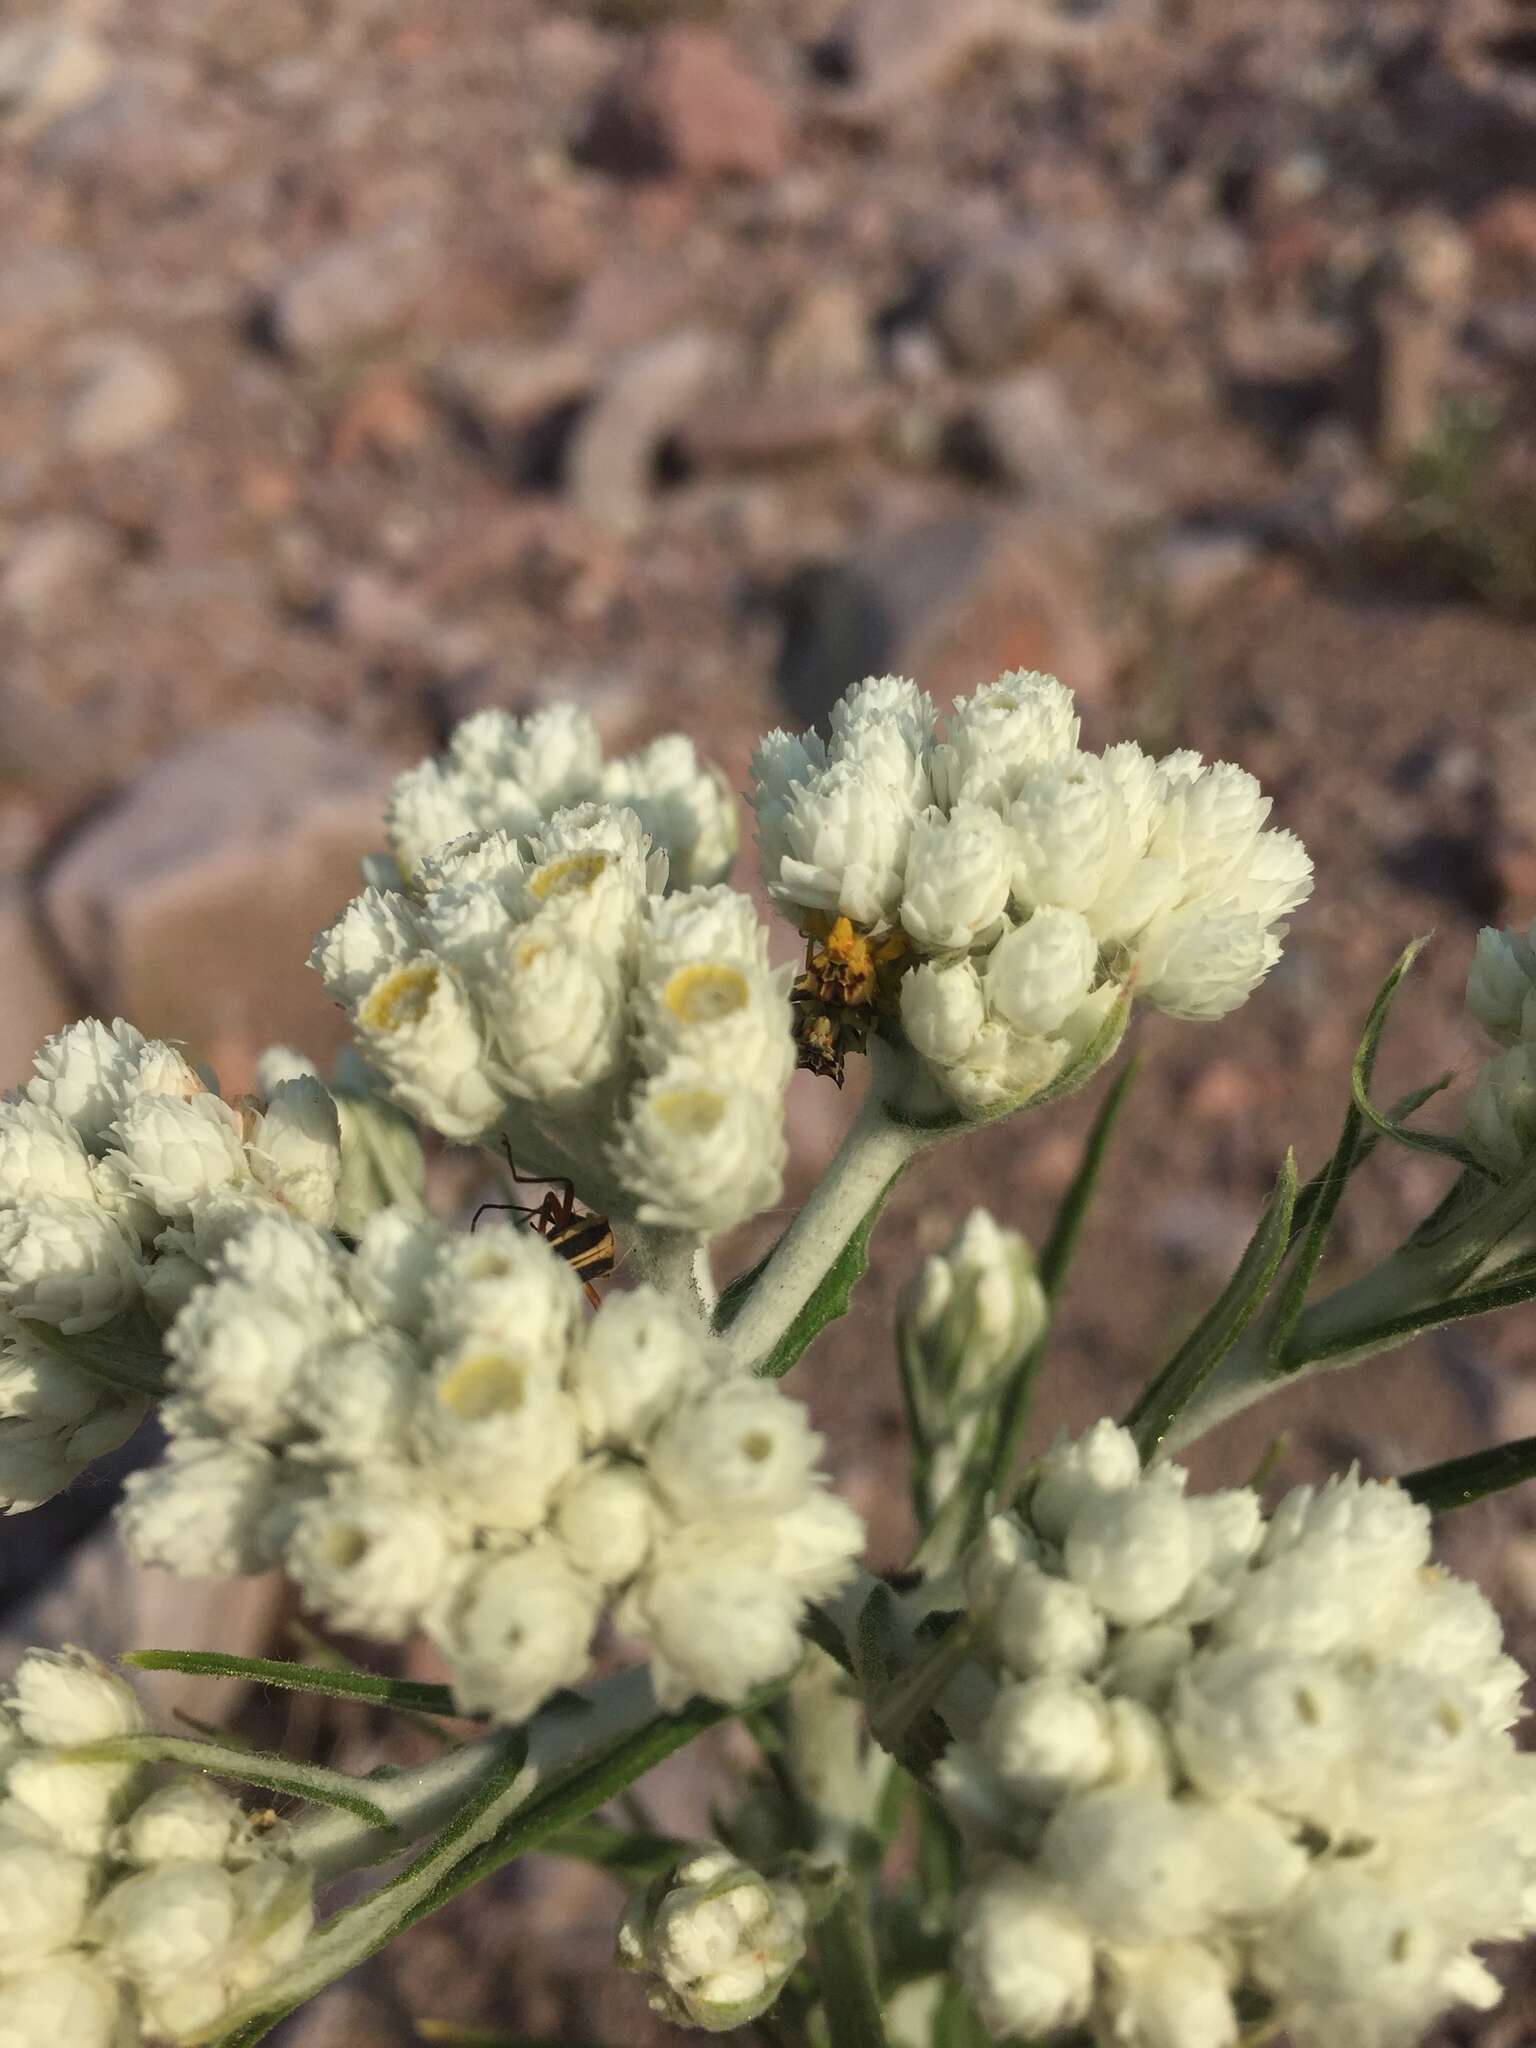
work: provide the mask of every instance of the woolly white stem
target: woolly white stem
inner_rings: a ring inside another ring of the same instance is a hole
[[[294,1854],[323,1881],[392,1857],[439,1828],[501,1769],[526,1734],[526,1759],[513,1795],[499,1811],[499,1824],[553,1775],[590,1750],[640,1728],[659,1712],[647,1669],[637,1668],[597,1682],[553,1702],[523,1730],[498,1729],[409,1771],[363,1782],[368,1796],[391,1820],[388,1831],[370,1827],[339,1811],[325,1811],[298,1825],[292,1838]]]
[[[756,1363],[772,1351],[835,1263],[858,1224],[912,1157],[935,1138],[935,1133],[894,1122],[872,1088],[819,1185],[779,1243],[731,1329],[732,1340],[743,1358]]]

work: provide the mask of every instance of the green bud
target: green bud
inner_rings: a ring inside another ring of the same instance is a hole
[[[649,1978],[648,1999],[653,2010],[676,2023],[722,2032],[748,2023],[768,2011],[805,1951],[806,1906],[796,1886],[767,1878],[720,1847],[708,1846],[690,1851],[632,1901],[620,1923],[616,1946],[618,1963]]]

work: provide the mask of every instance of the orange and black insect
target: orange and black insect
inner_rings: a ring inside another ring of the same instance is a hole
[[[616,1265],[616,1248],[612,1226],[606,1217],[576,1207],[573,1184],[567,1179],[548,1180],[519,1172],[508,1153],[508,1164],[514,1183],[520,1186],[544,1185],[550,1190],[538,1205],[484,1203],[476,1210],[471,1230],[483,1214],[493,1211],[517,1215],[565,1260],[581,1280],[589,1303],[596,1308],[600,1299],[592,1282],[611,1275]]]

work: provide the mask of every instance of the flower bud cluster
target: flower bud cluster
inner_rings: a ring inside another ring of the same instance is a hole
[[[1082,2025],[1126,2048],[1229,2048],[1240,2039],[1239,2013],[1263,2013],[1300,2048],[1410,2044],[1450,2005],[1493,2006],[1501,1992],[1471,1947],[1536,1928],[1536,1762],[1511,1739],[1523,1674],[1502,1652],[1498,1619],[1478,1590],[1429,1564],[1429,1515],[1397,1486],[1349,1476],[1289,1493],[1266,1522],[1250,1489],[1186,1496],[1182,1470],[1161,1464],[1142,1472],[1130,1434],[1105,1421],[1041,1459],[1021,1513],[993,1522],[967,1563],[967,1585],[996,1682],[990,1704],[941,1768],[978,1863],[960,1910],[957,1964],[991,2032],[1034,2039]]]
[[[782,1101],[794,1060],[785,974],[768,968],[766,933],[747,899],[715,883],[664,896],[666,867],[631,808],[598,802],[560,811],[525,839],[501,830],[464,836],[418,860],[409,890],[365,890],[318,941],[313,960],[400,1104],[451,1139],[503,1142],[521,1167],[573,1179],[587,1201],[610,1214],[702,1235],[725,1229],[777,1199],[783,1160]]]
[[[315,1613],[337,1629],[392,1642],[423,1630],[445,1655],[462,1708],[515,1722],[588,1672],[590,1638],[605,1611],[651,1646],[659,1695],[674,1706],[696,1692],[733,1703],[795,1663],[803,1606],[841,1583],[862,1540],[858,1517],[826,1489],[816,1466],[822,1443],[799,1403],[726,1365],[697,1321],[648,1287],[614,1295],[588,1320],[571,1269],[533,1233],[496,1222],[454,1237],[420,1214],[386,1209],[368,1220],[355,1254],[289,1218],[261,1218],[231,1240],[168,1336],[173,1397],[162,1411],[172,1439],[163,1465],[130,1478],[122,1520],[129,1544],[144,1561],[190,1574],[255,1572],[281,1562]]]
[[[689,738],[667,734],[634,753],[604,764],[599,736],[590,716],[575,706],[555,705],[520,719],[494,708],[476,713],[456,726],[444,755],[423,761],[396,781],[386,812],[387,835],[398,877],[409,882],[443,844],[468,836],[502,835],[514,841],[535,837],[562,810],[598,802],[623,806],[638,818],[652,845],[666,854],[674,887],[687,888],[719,882],[729,873],[738,834],[734,799],[722,776],[699,761]]]
[[[974,1209],[944,1250],[927,1257],[902,1298],[900,1333],[906,1380],[920,1436],[930,1459],[925,1486],[929,1514],[936,1512],[960,1475],[983,1419],[993,1407],[1001,1378],[1017,1366],[1044,1333],[1050,1312],[1030,1248],[1021,1234],[1001,1228],[986,1209]]]
[[[311,1927],[310,1883],[286,1853],[282,1829],[269,1819],[258,1823],[201,1775],[160,1773],[81,1751],[144,1730],[143,1717],[128,1686],[83,1653],[31,1651],[23,1658],[0,1714],[0,2036],[9,2048],[134,2048],[212,2026],[223,2010],[293,1959]]]
[[[807,1905],[799,1889],[787,1882],[770,1880],[720,1847],[705,1847],[689,1852],[632,1900],[620,1923],[616,1947],[619,1964],[648,1978],[648,2001],[653,2011],[678,2024],[724,2032],[747,2024],[769,2010],[806,1950]]]
[[[1479,935],[1466,989],[1466,1008],[1502,1049],[1480,1067],[1469,1098],[1463,1136],[1479,1163],[1500,1180],[1514,1175],[1536,1147],[1536,975],[1536,929],[1527,932],[1484,928]]]
[[[115,1393],[70,1362],[70,1341],[152,1317],[138,1348],[152,1349],[155,1323],[167,1322],[206,1272],[208,1253],[236,1218],[270,1209],[327,1225],[335,1220],[341,1161],[333,1101],[316,1079],[297,1077],[275,1087],[266,1106],[230,1107],[172,1045],[146,1040],[128,1024],[91,1019],[47,1039],[19,1098],[0,1102],[0,1510],[30,1508],[68,1484],[89,1461],[123,1442],[144,1416],[143,1401]]]
[[[941,741],[931,700],[906,679],[887,676],[857,684],[832,711],[832,740],[774,732],[759,745],[752,768],[762,866],[771,894],[806,931],[841,916],[865,932],[901,934],[911,963],[899,991],[903,1035],[961,1109],[977,1116],[1019,1103],[1050,1082],[1097,1033],[1122,987],[1180,1018],[1219,1018],[1243,1002],[1278,958],[1284,918],[1310,894],[1311,863],[1293,834],[1263,829],[1271,805],[1253,778],[1230,763],[1207,764],[1187,750],[1156,761],[1128,741],[1096,754],[1081,752],[1073,697],[1054,677],[1016,670],[956,703]]]

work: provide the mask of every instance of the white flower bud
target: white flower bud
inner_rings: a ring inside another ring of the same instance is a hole
[[[1123,880],[1138,852],[1130,838],[1124,808],[1114,778],[1095,756],[1066,756],[1025,776],[1007,815],[1012,835],[1011,893],[1027,910],[1046,904],[1086,912]]]
[[[900,987],[900,1017],[908,1041],[920,1056],[942,1067],[963,1061],[973,1051],[984,1026],[986,1011],[980,976],[969,958],[952,962],[923,962],[903,977]]]
[[[1005,1685],[998,1694],[980,1734],[981,1751],[1006,1788],[1025,1805],[1051,1807],[1070,1794],[1088,1789],[1109,1774],[1114,1756],[1110,1717],[1101,1694],[1091,1684],[1052,1674]]]
[[[1245,1002],[1280,957],[1280,943],[1259,917],[1218,911],[1209,915],[1197,909],[1160,915],[1151,922],[1137,945],[1137,994],[1172,1016],[1193,1020],[1212,1020],[1225,1016]]]
[[[8,1973],[38,1962],[73,1943],[83,1923],[92,1892],[95,1873],[91,1860],[23,1834],[0,1828],[0,1992]],[[0,2040],[5,2021],[0,2016]]]
[[[137,1774],[134,1765],[111,1762],[82,1761],[54,1751],[28,1750],[13,1758],[7,1769],[0,1808],[0,1829],[11,1829],[81,1857],[96,1857],[104,1851],[112,1826],[131,1794]]]
[[[748,1079],[718,1080],[689,1061],[677,1061],[643,1084],[632,1100],[629,1116],[610,1155],[612,1167],[634,1200],[636,1217],[645,1224],[714,1235],[772,1205],[779,1197],[785,1151],[782,1105],[778,1095],[756,1091]]]
[[[988,943],[1000,928],[1009,893],[1011,849],[1008,831],[995,811],[964,800],[949,814],[931,808],[916,820],[908,847],[900,915],[902,926],[918,944],[934,952],[961,951]]]
[[[764,876],[771,895],[791,912],[808,909],[846,916],[863,929],[882,931],[894,922],[903,891],[904,869],[914,813],[869,769],[854,761],[834,762],[810,784],[791,789],[779,828],[783,851]]]
[[[145,1724],[137,1699],[128,1684],[87,1653],[72,1649],[57,1653],[31,1648],[23,1657],[13,1678],[10,1705],[24,1736],[34,1744],[67,1747],[102,1741],[141,1731]]]
[[[485,1712],[504,1724],[524,1721],[554,1690],[580,1682],[588,1670],[590,1638],[602,1603],[599,1589],[569,1566],[557,1544],[541,1543],[476,1565],[430,1627],[432,1636],[452,1665],[455,1697],[465,1712]]]
[[[682,963],[654,980],[642,981],[636,993],[639,1031],[635,1050],[644,1064],[657,1071],[678,1060],[725,1079],[749,1075],[761,1086],[785,1087],[795,1065],[795,1050],[784,974],[726,961],[695,960]]]
[[[422,929],[415,907],[403,893],[368,888],[351,901],[335,923],[319,935],[309,961],[319,974],[329,996],[349,1009],[354,1008],[380,980],[409,961],[422,949]]]
[[[250,1176],[242,1144],[239,1117],[224,1101],[206,1091],[189,1100],[149,1093],[133,1099],[115,1126],[115,1139],[132,1183],[165,1217],[186,1222],[197,1203],[246,1182]]]
[[[1357,1697],[1341,1675],[1325,1661],[1278,1652],[1231,1649],[1205,1652],[1184,1665],[1174,1690],[1172,1734],[1187,1775],[1209,1797],[1261,1799],[1277,1809],[1325,1825],[1342,1811],[1342,1779],[1363,1730]]]
[[[935,714],[931,699],[906,677],[889,675],[867,678],[851,686],[831,709],[829,762],[852,764],[886,788],[908,814],[916,816],[933,802],[928,767],[933,743]]]
[[[302,1220],[327,1228],[335,1223],[341,1172],[341,1136],[336,1104],[319,1080],[297,1077],[280,1083],[247,1141],[247,1157],[257,1180]]]
[[[28,1101],[64,1116],[87,1147],[95,1148],[122,1107],[124,1085],[133,1072],[137,1057],[145,1042],[141,1033],[120,1018],[109,1024],[91,1017],[47,1038],[34,1058],[34,1074],[24,1088]]]
[[[1262,1931],[1253,1948],[1254,1973],[1295,2022],[1301,2039],[1320,2048],[1344,2026],[1353,2038],[1395,2042],[1415,2039],[1447,1999],[1440,1984],[1459,1944],[1437,1923],[1431,1910],[1366,1869],[1347,1864],[1318,1871],[1283,1921]]]
[[[776,1515],[772,1521],[773,1572],[806,1601],[826,1600],[849,1580],[853,1561],[865,1545],[864,1523],[849,1503],[817,1483],[797,1505]]]
[[[114,1216],[141,1245],[151,1244],[165,1229],[165,1221],[153,1204],[134,1187],[126,1161],[120,1153],[112,1152],[90,1162],[91,1200]]]
[[[1029,772],[1075,752],[1079,728],[1072,694],[1054,678],[1037,672],[1011,671],[956,703],[948,718],[945,743],[935,749],[932,765],[935,800],[948,809],[965,798],[1005,811]]]
[[[678,2023],[720,2032],[742,2026],[768,2010],[805,1952],[806,1903],[793,1885],[770,1881],[723,1850],[707,1850],[684,1857],[675,1868],[634,1899],[623,1917],[617,1939],[618,1961],[650,1978],[649,2001],[653,2009]]]
[[[1299,839],[1289,831],[1270,830],[1260,834],[1242,863],[1221,885],[1221,901],[1241,913],[1259,917],[1268,925],[1289,915],[1310,897],[1313,883],[1313,865]]]
[[[505,785],[509,783],[544,816],[562,807],[580,803],[595,795],[601,768],[601,742],[595,725],[586,710],[571,704],[555,703],[517,720],[494,708],[480,712],[463,721],[452,735],[449,751],[455,770],[502,802]]]
[[[0,2048],[48,2048],[48,2044],[68,2044],[68,2048],[120,2048],[122,2023],[121,1994],[102,1969],[82,1955],[68,1953],[7,1977],[4,1986],[4,2010],[0,2012]]]
[[[385,1329],[339,1346],[326,1345],[306,1357],[294,1389],[293,1410],[302,1422],[304,1439],[291,1453],[301,1458],[362,1468],[403,1459],[423,1377],[421,1362],[409,1342],[395,1330]]]
[[[579,1405],[584,1430],[592,1438],[628,1448],[640,1446],[685,1391],[705,1380],[705,1351],[697,1322],[667,1297],[644,1284],[628,1292],[609,1295],[587,1327],[572,1365],[572,1387]]]
[[[799,1660],[801,1599],[797,1588],[775,1577],[772,1528],[750,1523],[695,1523],[657,1542],[646,1568],[619,1609],[620,1626],[649,1640],[653,1654],[653,1678],[660,1703],[672,1710],[696,1693],[730,1704],[742,1702],[755,1687],[783,1674]]]
[[[776,728],[759,740],[751,756],[749,800],[755,812],[762,867],[765,876],[775,874],[787,848],[783,828],[793,797],[826,770],[826,748],[814,730],[798,736]]]
[[[437,1219],[402,1206],[378,1210],[363,1226],[356,1252],[348,1267],[349,1284],[358,1302],[373,1320],[391,1324],[408,1335],[418,1335],[427,1315],[427,1285],[449,1236]]]
[[[986,1393],[1001,1370],[1019,1361],[1044,1332],[1049,1311],[1028,1244],[1020,1233],[1002,1230],[987,1210],[976,1208],[941,1253],[929,1257],[906,1292],[902,1308],[906,1336],[923,1361],[925,1374],[937,1394],[962,1397]]]
[[[93,1914],[91,1933],[111,1964],[149,1992],[220,1969],[234,1941],[237,1919],[235,1891],[230,1875],[215,1862],[166,1864],[126,1878],[106,1893]]]
[[[413,1499],[405,1486],[381,1485],[377,1472],[334,1477],[324,1494],[299,1507],[284,1555],[284,1565],[310,1607],[337,1629],[386,1641],[403,1641],[421,1622],[446,1585],[454,1546],[445,1518],[428,1499]]]
[[[1086,1793],[1062,1805],[1050,1819],[1041,1844],[1041,1865],[1046,1875],[1060,1884],[1095,1932],[1107,1940],[1132,1942],[1201,1934],[1214,1925],[1222,1909],[1221,1874],[1212,1852],[1209,1810],[1197,1805],[1176,1803],[1140,1787],[1114,1787]]]
[[[443,964],[422,956],[375,981],[357,1009],[355,1021],[362,1042],[387,1077],[393,1095],[405,1107],[448,1138],[467,1140],[480,1136],[501,1114],[505,1101],[486,1073],[486,1047],[480,1023],[461,981]]]
[[[617,961],[631,952],[641,911],[652,878],[660,889],[665,872],[665,853],[651,850],[648,838],[633,812],[610,805],[583,805],[557,815],[531,845],[531,866],[523,882],[523,911],[545,927],[580,939]]]
[[[200,1775],[177,1776],[148,1795],[119,1828],[112,1848],[115,1859],[140,1867],[184,1862],[223,1864],[245,1831],[245,1817],[238,1803]]]
[[[988,957],[984,972],[984,984],[989,1007],[1025,1036],[1049,1036],[1059,1032],[1088,992],[1098,964],[1098,946],[1080,913],[1045,906],[1005,932]]]
[[[1134,1488],[1104,1494],[1085,1503],[1074,1516],[1066,1533],[1063,1556],[1068,1576],[1083,1588],[1111,1622],[1134,1627],[1160,1618],[1178,1603],[1189,1587],[1196,1565],[1196,1544],[1188,1506],[1174,1486],[1155,1485],[1149,1480]]]
[[[448,1498],[480,1522],[507,1531],[531,1532],[543,1523],[552,1493],[579,1458],[579,1433],[574,1401],[560,1390],[555,1368],[511,1337],[501,1343],[472,1338],[437,1360],[419,1406],[414,1427],[414,1448]]]
[[[632,1466],[596,1458],[577,1470],[564,1484],[554,1503],[553,1529],[575,1566],[600,1586],[611,1587],[628,1582],[643,1565],[660,1518],[658,1499],[642,1471]]]
[[[398,777],[386,804],[385,821],[387,837],[402,874],[409,876],[419,863],[438,847],[492,821],[477,813],[466,786],[455,773],[435,760],[425,760]]]
[[[185,1438],[172,1441],[160,1465],[129,1475],[117,1521],[129,1550],[144,1564],[160,1566],[186,1576],[238,1576],[264,1571],[274,1560],[268,1523],[278,1465],[270,1453],[253,1444]]]
[[[1138,1948],[1118,1947],[1107,1951],[1107,2002],[1115,2040],[1135,2043],[1137,2048],[1232,2048],[1239,2038],[1239,2024],[1232,2002],[1228,1968],[1218,1954],[1202,1943],[1179,1939]]]
[[[1484,928],[1479,933],[1466,987],[1466,1007],[1493,1039],[1504,1046],[1513,1046],[1520,1038],[1523,1005],[1536,986],[1536,941],[1530,932]]]
[[[532,1370],[553,1386],[581,1325],[581,1287],[564,1261],[533,1232],[498,1221],[483,1224],[476,1233],[448,1238],[427,1283],[427,1336],[436,1347],[445,1348],[478,1337],[495,1346],[511,1336]]]
[[[1162,764],[1167,791],[1163,813],[1153,832],[1150,851],[1178,862],[1188,891],[1209,892],[1236,875],[1245,865],[1272,806],[1251,774],[1232,763],[1216,762],[1186,777],[1182,768],[1168,774],[1169,763]]]
[[[89,1158],[75,1127],[60,1113],[31,1102],[0,1101],[0,1201],[15,1202],[39,1196],[54,1196],[90,1202],[95,1195]]]
[[[0,1302],[19,1318],[53,1325],[67,1335],[96,1330],[126,1310],[137,1298],[142,1270],[137,1244],[116,1219],[93,1203],[42,1196],[0,1214]]]
[[[1104,1656],[1107,1632],[1106,1620],[1084,1590],[1070,1581],[1047,1574],[1029,1561],[1021,1561],[1009,1572],[1000,1589],[990,1620],[990,1633],[1006,1666],[1021,1677],[1045,1671],[1065,1676],[1093,1671]]]
[[[1098,1495],[1135,1487],[1141,1479],[1141,1461],[1133,1436],[1108,1418],[1099,1420],[1078,1440],[1061,1440],[1041,1457],[1029,1501],[1029,1521],[1041,1535],[1059,1543],[1082,1506]]]
[[[1532,1064],[1532,1045],[1521,1042],[1485,1061],[1478,1070],[1467,1105],[1462,1137],[1484,1169],[1501,1178],[1511,1178],[1519,1171],[1536,1142],[1536,1071]]]
[[[321,1316],[311,1320],[257,1288],[231,1279],[197,1289],[166,1336],[174,1385],[219,1429],[258,1440],[281,1442],[297,1421],[294,1398],[297,1379],[313,1347],[330,1334]]]
[[[640,968],[645,979],[660,980],[677,967],[696,962],[726,961],[745,968],[767,968],[770,964],[769,932],[751,898],[724,885],[686,889],[665,897],[649,897],[640,936]]]
[[[616,1072],[624,1053],[626,1019],[621,988],[607,954],[576,935],[545,927],[541,919],[529,930],[513,933],[506,944],[496,974],[485,984],[484,999],[488,1026],[501,1077],[509,1094],[561,1111],[574,1106]]]
[[[985,2025],[997,2038],[1033,2038],[1079,2022],[1087,2015],[1093,1990],[1094,1958],[1090,1934],[1068,1900],[1023,1871],[1003,1866],[962,1896],[957,1911],[956,1967]]]
[[[177,1047],[164,1041],[150,1040],[141,1047],[122,1089],[122,1109],[126,1108],[141,1095],[159,1095],[188,1102],[208,1093],[218,1094],[209,1072],[195,1068]]]
[[[823,1442],[801,1404],[782,1394],[774,1383],[747,1377],[726,1380],[674,1408],[653,1436],[646,1461],[652,1478],[683,1516],[770,1515],[793,1507],[806,1496]]]
[[[719,772],[700,764],[692,741],[684,735],[665,735],[635,754],[608,765],[602,773],[601,792],[605,799],[633,809],[653,843],[667,851],[671,886],[683,890],[722,881],[732,865],[737,841],[737,816],[733,791]]]

